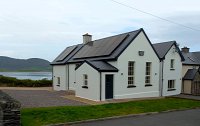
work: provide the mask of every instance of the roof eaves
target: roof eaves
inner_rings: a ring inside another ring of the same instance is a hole
[[[87,60],[83,60],[85,61],[83,62],[77,67],[74,69],[76,70],[85,63],[86,63],[96,70],[99,71],[99,69],[97,68]]]
[[[159,59],[164,60],[165,60],[165,57],[166,55],[172,47],[174,44],[175,46],[175,41],[170,41],[168,42],[173,42],[173,44],[171,44],[171,45],[166,52],[162,58]]]
[[[141,27],[138,31],[138,32],[130,41],[126,46],[115,58],[117,60],[120,55],[125,51],[123,50],[127,50],[126,49],[133,41],[141,32],[143,29]]]
[[[150,40],[145,32],[143,28],[141,28],[141,30],[144,34],[152,48],[157,56],[158,60],[159,58],[161,62],[161,59],[160,59],[158,54],[154,47],[153,46]]]

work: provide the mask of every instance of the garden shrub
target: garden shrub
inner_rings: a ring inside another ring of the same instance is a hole
[[[52,86],[52,80],[45,80],[47,79],[39,80],[34,80],[26,79],[22,80],[12,77],[7,77],[0,75],[0,86],[15,87],[47,87]]]

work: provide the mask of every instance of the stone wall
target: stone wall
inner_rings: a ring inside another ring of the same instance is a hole
[[[15,100],[5,93],[1,91],[0,92],[0,126],[20,126],[20,106],[21,106],[19,102]]]

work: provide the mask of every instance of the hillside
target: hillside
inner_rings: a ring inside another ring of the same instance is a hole
[[[38,71],[36,72],[41,71],[51,71],[51,69],[50,62],[46,60],[37,58],[23,59],[18,59],[2,56],[0,56],[0,71]]]

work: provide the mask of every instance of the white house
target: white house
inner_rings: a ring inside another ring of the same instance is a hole
[[[181,62],[182,56],[181,56],[178,48],[175,43],[167,50],[163,57],[160,56],[158,48],[154,48],[143,29],[138,30],[113,36],[97,40],[92,41],[92,36],[88,34],[83,35],[83,44],[67,47],[51,64],[53,67],[53,86],[54,90],[74,90],[76,96],[96,101],[103,101],[109,99],[140,98],[143,97],[155,97],[173,95],[180,93],[181,71]],[[170,67],[170,63],[173,62],[173,66]],[[168,84],[172,80],[169,88]]]
[[[153,44],[154,47],[159,56],[160,60],[161,60],[160,65],[160,92],[161,96],[165,96],[176,95],[181,93],[182,77],[182,61],[184,61],[184,58],[180,50],[175,41],[168,41],[170,42],[165,42]]]

